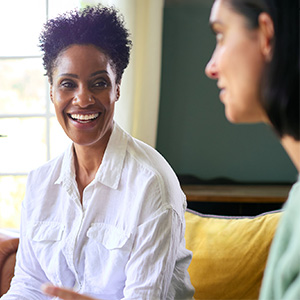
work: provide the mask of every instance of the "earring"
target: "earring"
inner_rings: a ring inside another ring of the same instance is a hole
[[[269,63],[272,59],[272,50],[270,49],[266,49],[264,52],[264,55],[267,63],[268,62]]]
[[[92,102],[92,97],[90,95],[89,100],[89,102]]]

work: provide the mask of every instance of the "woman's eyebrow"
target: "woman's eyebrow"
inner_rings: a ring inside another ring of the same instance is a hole
[[[91,74],[90,77],[91,77],[101,74],[107,74],[109,73],[105,70],[100,70],[98,71],[97,71]]]
[[[75,74],[69,73],[62,73],[58,76],[62,77],[65,76],[75,78],[79,78],[79,76]],[[105,70],[100,70],[98,71],[97,71],[91,74],[90,77],[91,77],[101,74],[107,74],[109,73]]]
[[[70,73],[63,73],[59,75],[60,77],[65,76],[76,78],[79,78],[78,75]]]

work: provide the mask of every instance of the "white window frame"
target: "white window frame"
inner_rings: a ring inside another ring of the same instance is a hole
[[[45,94],[46,108],[45,113],[36,114],[0,114],[0,119],[15,118],[23,119],[28,118],[44,118],[46,121],[46,158],[47,162],[51,157],[50,148],[50,122],[51,118],[55,116],[55,114],[51,112],[50,106],[51,102],[49,95],[49,85],[46,78],[45,83],[46,90],[45,88],[46,96]],[[40,55],[35,55],[31,56],[0,56],[0,60],[7,60],[28,59],[40,59],[43,57]],[[0,176],[27,176],[29,172],[3,172],[2,173],[0,169]],[[45,23],[49,18],[49,0],[44,0],[46,7],[46,12]],[[0,132],[0,138],[5,138],[6,135],[5,132]]]
[[[0,119],[17,118],[21,119],[30,118],[44,118],[46,121],[46,136],[45,134],[46,142],[46,152],[47,154],[46,159],[49,160],[51,155],[50,150],[50,122],[51,118],[55,116],[55,114],[51,112],[50,105],[51,105],[51,101],[49,95],[49,85],[46,78],[45,79],[45,93],[46,91],[45,100],[46,102],[45,113],[22,114],[21,113],[15,114],[0,114]],[[10,56],[12,57],[6,56],[0,56],[0,60],[11,59],[32,59],[41,58],[41,56]],[[0,172],[0,176],[26,176],[29,174],[26,172],[1,172],[1,169]],[[1,137],[0,138],[6,138],[6,133],[4,132],[0,132]]]

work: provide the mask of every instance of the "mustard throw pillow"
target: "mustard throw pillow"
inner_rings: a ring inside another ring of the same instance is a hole
[[[185,235],[187,248],[193,252],[193,258],[188,270],[190,275],[192,284],[195,288],[195,299],[258,299],[259,292],[269,250],[281,213],[279,212],[272,212],[254,217],[232,218],[203,215],[187,211],[185,215],[186,225],[186,230]]]

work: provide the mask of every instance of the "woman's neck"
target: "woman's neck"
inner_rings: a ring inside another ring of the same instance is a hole
[[[80,195],[80,200],[82,203],[84,189],[93,181],[98,170],[100,165],[101,165],[105,150],[106,146],[101,148],[95,147],[96,148],[90,147],[86,147],[74,145],[74,159],[76,176],[76,180],[78,188]]]
[[[281,139],[281,143],[287,153],[298,171],[299,174],[300,172],[300,141],[295,140],[293,137],[289,136],[285,136]]]

